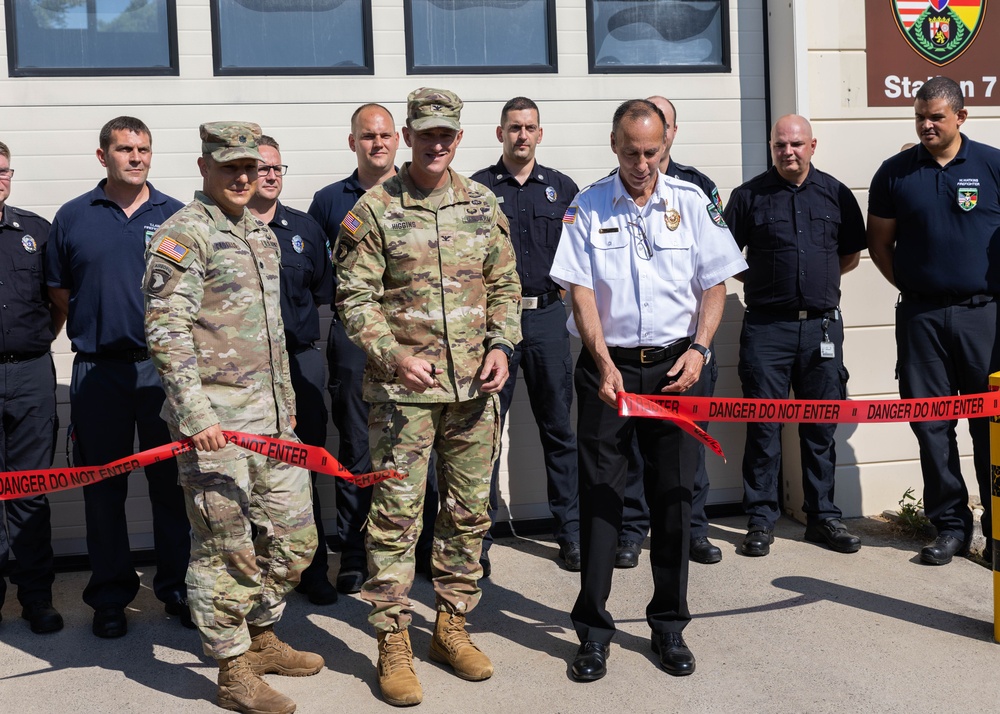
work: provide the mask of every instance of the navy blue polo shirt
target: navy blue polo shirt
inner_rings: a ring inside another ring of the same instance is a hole
[[[562,230],[562,218],[578,191],[577,185],[566,175],[536,163],[524,185],[520,185],[505,167],[501,158],[495,165],[472,174],[471,179],[489,188],[497,197],[499,206],[510,222],[512,244],[517,258],[517,268],[524,296],[537,296],[561,289],[551,278],[549,274]]]
[[[145,348],[144,305],[141,283],[145,272],[144,249],[159,226],[184,206],[181,202],[158,191],[149,183],[149,199],[129,217],[119,206],[107,198],[104,191],[105,178],[91,191],[66,203],[58,210],[54,219],[46,259],[47,285],[70,290],[69,312],[66,329],[75,352],[92,353],[128,349]]]
[[[717,186],[708,176],[691,166],[680,164],[670,159],[668,162],[667,170],[663,172],[667,175],[696,185],[713,201],[720,212],[724,209]]]
[[[869,195],[869,211],[871,215],[896,221],[895,248],[893,267],[896,284],[901,292],[938,297],[965,297],[978,294],[1000,295],[1000,150],[961,136],[962,143],[956,158],[942,167],[921,143],[884,161],[872,180]]]
[[[280,301],[287,348],[290,353],[297,353],[320,339],[320,327],[317,305],[333,301],[332,267],[327,251],[325,234],[318,223],[306,213],[286,206],[278,202],[274,216],[268,225],[277,237],[281,250]]]
[[[50,230],[49,222],[35,213],[8,205],[0,209],[0,353],[34,353],[48,351],[54,338],[45,281],[45,256]]]
[[[857,253],[867,247],[863,215],[850,189],[831,176],[812,166],[801,187],[787,181],[773,167],[735,189],[724,212],[724,218],[740,248],[746,248],[747,270],[744,274],[745,303],[748,307],[797,310],[826,310],[839,305],[841,276],[839,258]]]

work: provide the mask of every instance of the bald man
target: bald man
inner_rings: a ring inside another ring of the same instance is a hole
[[[810,164],[817,145],[810,123],[799,115],[781,117],[772,128],[770,143],[773,167],[734,190],[724,216],[739,246],[746,249],[748,270],[739,277],[744,283],[746,308],[741,336],[739,371],[745,398],[787,399],[792,388],[797,399],[845,399],[848,375],[843,363],[843,321],[839,306],[841,276],[858,265],[860,251],[867,246],[862,211],[848,187]],[[841,523],[842,511],[834,504],[835,424],[799,424],[804,497],[803,509],[807,516],[806,539],[842,553],[858,552],[862,542]],[[748,423],[743,467],[744,507],[748,515],[748,531],[740,549],[745,556],[767,556],[780,510],[778,483],[781,460],[780,423]]]

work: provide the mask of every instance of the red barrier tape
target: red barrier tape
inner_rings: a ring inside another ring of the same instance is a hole
[[[992,390],[988,393],[937,398],[882,400],[784,400],[690,397],[670,395],[640,395],[623,392],[618,393],[619,414],[624,417],[644,417],[670,420],[725,459],[721,445],[693,422],[867,423],[907,422],[989,417],[1000,417],[1000,393]]]
[[[8,500],[81,487],[155,463],[173,458],[178,454],[193,450],[192,440],[187,439],[160,446],[117,460],[106,465],[0,473],[0,500]],[[345,469],[326,449],[269,437],[238,432],[223,431],[227,442],[282,462],[300,466],[308,470],[344,479],[360,487],[366,487],[390,478],[403,478],[400,474],[392,469],[357,475]]]

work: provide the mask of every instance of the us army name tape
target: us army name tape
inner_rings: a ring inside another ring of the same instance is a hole
[[[152,464],[173,458],[179,454],[194,450],[193,442],[188,438],[134,454],[101,466],[76,467],[60,469],[45,469],[0,473],[0,500],[9,500],[81,487]],[[322,448],[269,437],[238,432],[223,431],[227,442],[276,460],[303,467],[308,470],[344,479],[360,487],[366,487],[390,478],[403,478],[397,471],[387,470],[355,475],[343,467],[329,452]]]
[[[644,417],[670,420],[725,459],[720,444],[694,422],[764,422],[815,423],[877,423],[949,420],[1000,416],[1000,392],[991,389],[989,393],[935,398],[884,400],[785,400],[700,397],[687,397],[671,395],[640,395],[623,392],[618,393],[619,415],[625,417]]]

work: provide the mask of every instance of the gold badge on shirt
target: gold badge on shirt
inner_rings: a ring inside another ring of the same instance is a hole
[[[666,225],[670,231],[674,231],[679,227],[681,220],[681,214],[675,209],[671,208],[666,213],[664,217]]]

